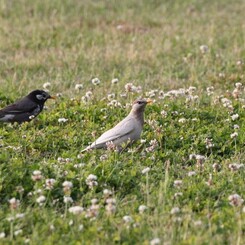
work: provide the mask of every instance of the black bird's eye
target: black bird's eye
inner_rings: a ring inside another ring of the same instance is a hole
[[[47,98],[46,94],[42,93],[43,94],[38,94],[37,93],[36,98],[41,101],[46,99]]]

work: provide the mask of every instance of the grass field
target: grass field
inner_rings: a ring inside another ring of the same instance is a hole
[[[186,0],[166,1],[154,0],[95,1],[81,0],[26,0],[12,1],[0,0],[0,109],[35,89],[48,88],[51,95],[58,95],[56,101],[47,101],[45,110],[32,122],[19,125],[0,124],[0,244],[177,244],[245,244],[245,206],[243,200],[245,196],[245,144],[245,94],[244,90],[245,50],[245,27],[244,16],[245,2],[241,0]],[[141,140],[120,154],[107,150],[98,150],[81,154],[80,151],[101,134],[126,116],[134,100],[141,97],[151,98],[155,102],[146,108],[144,129]],[[96,77],[100,82],[97,86],[91,82]]]

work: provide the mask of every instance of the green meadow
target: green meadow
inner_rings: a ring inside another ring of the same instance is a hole
[[[180,245],[204,244],[245,245],[245,89],[245,27],[244,16],[245,2],[241,0],[175,0],[144,0],[140,1],[130,0],[79,0],[0,0],[0,109],[37,89],[44,89],[58,98],[46,102],[45,108],[38,117],[28,123],[18,124],[0,123],[0,244],[121,244]],[[89,151],[81,154],[81,150],[125,117],[129,112],[133,101],[138,98],[149,98],[154,102],[146,107],[144,128],[140,140],[120,153],[109,149]]]

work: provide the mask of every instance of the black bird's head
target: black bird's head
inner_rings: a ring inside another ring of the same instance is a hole
[[[47,91],[39,90],[35,90],[33,91],[27,95],[28,98],[33,101],[39,104],[44,104],[47,99],[55,99],[55,97],[50,96],[49,93],[45,92]]]

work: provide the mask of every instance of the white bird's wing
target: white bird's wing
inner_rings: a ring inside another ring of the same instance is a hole
[[[108,142],[113,141],[120,138],[124,137],[128,135],[130,136],[130,133],[135,130],[136,121],[135,123],[135,118],[131,117],[126,117],[125,119],[120,122],[113,128],[103,133],[96,141],[91,144],[88,148],[97,148],[104,147],[104,143],[105,144]]]

